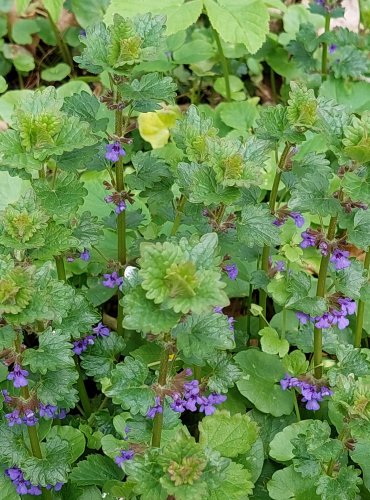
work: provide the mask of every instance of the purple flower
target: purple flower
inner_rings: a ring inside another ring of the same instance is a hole
[[[18,425],[20,425],[22,423],[22,419],[21,419],[19,410],[15,409],[14,411],[10,413],[5,415],[5,416],[8,421],[9,428],[10,427],[12,427],[17,424]]]
[[[134,451],[132,450],[121,450],[120,454],[119,455],[115,457],[115,462],[117,465],[121,465],[124,462],[130,460],[134,457]]]
[[[110,274],[103,274],[104,279],[101,283],[106,287],[111,288],[115,288],[116,286],[120,286],[123,282],[123,278],[119,276],[117,272],[116,273],[115,271]]]
[[[33,496],[37,496],[42,495],[42,491],[40,487],[39,486],[31,485],[31,486],[28,490],[28,494]]]
[[[315,411],[320,409],[320,406],[317,400],[313,399],[306,402],[306,409]],[[303,399],[302,400],[303,402]]]
[[[75,261],[75,258],[71,256],[68,256],[66,260],[68,261],[66,262],[70,262],[70,263]]]
[[[283,379],[280,380],[280,384],[283,390],[292,389],[290,388],[298,386],[300,385],[300,381],[296,378],[295,377],[291,377],[288,373],[286,373]]]
[[[110,331],[109,328],[102,324],[102,322],[98,322],[100,323],[95,327],[93,328],[93,332],[99,337],[106,337],[110,335]]]
[[[305,231],[301,233],[301,235],[303,239],[299,246],[302,248],[306,248],[317,245],[316,244],[316,235],[314,235],[307,231]]]
[[[120,200],[117,206],[116,207],[115,212],[117,215],[123,212],[127,208],[126,204],[124,200]]]
[[[5,470],[5,474],[13,481],[17,481],[23,479],[23,475],[22,470],[16,467],[12,467],[14,468],[9,468]]]
[[[296,316],[300,323],[304,325],[308,323],[311,319],[311,317],[307,314],[300,311],[298,311],[297,313],[296,311]]]
[[[30,409],[26,409],[24,413],[23,422],[24,423],[28,426],[35,426],[38,421],[38,419],[36,417],[34,412]]]
[[[50,404],[43,405],[41,402],[39,405],[39,413],[40,417],[50,418],[50,419],[54,418],[55,414],[57,411],[57,406],[49,405]]]
[[[213,311],[216,313],[221,314],[223,314],[223,311],[221,306],[218,306],[214,307]]]
[[[321,389],[321,394],[323,397],[326,396],[331,396],[333,395],[333,391],[332,391],[327,387],[326,386],[322,386]]]
[[[208,400],[212,405],[219,404],[220,404],[226,401],[227,397],[226,395],[214,393],[212,393],[208,396]]]
[[[113,195],[108,195],[104,197],[104,200],[108,203],[114,202],[113,201]]]
[[[5,404],[6,403],[10,403],[12,400],[12,398],[8,395],[8,391],[5,389],[4,389],[1,391],[4,399]]]
[[[113,162],[117,162],[120,156],[125,156],[126,154],[125,150],[121,148],[121,144],[117,141],[112,144],[107,144],[106,147],[106,151],[105,158]]]
[[[215,406],[211,403],[207,397],[204,397],[200,398],[200,406],[199,411],[205,413],[206,416],[212,415],[215,411],[216,410]]]
[[[289,216],[294,220],[295,225],[299,228],[301,228],[304,224],[304,217],[298,212],[290,212]]]
[[[274,267],[277,272],[281,272],[285,271],[285,262],[280,260],[278,262],[277,260]]]
[[[332,255],[330,259],[330,262],[334,264],[335,269],[338,270],[344,269],[350,266],[351,262],[348,258],[349,256],[349,252],[344,250],[340,250],[338,248],[334,250]]]
[[[80,259],[84,261],[89,261],[90,259],[90,255],[89,251],[85,248],[81,254],[80,255]]]
[[[226,265],[225,268],[224,268],[228,275],[229,279],[234,280],[237,278],[238,274],[238,269],[236,264],[232,264],[230,265]]]
[[[155,401],[155,405],[149,408],[148,412],[147,413],[147,417],[153,419],[157,413],[159,413],[157,414],[163,413],[163,408],[161,404],[161,401],[159,396],[156,396]]]
[[[202,399],[203,398],[198,395],[192,395],[188,397],[187,398],[185,402],[185,408],[190,411],[193,412],[197,411],[197,407],[196,405],[201,403]]]
[[[235,319],[231,316],[229,317],[228,318],[229,330],[234,331],[234,327]]]
[[[284,217],[282,218],[276,218],[273,222],[274,225],[278,227],[282,226],[286,221],[287,220],[286,216],[284,219]]]
[[[337,318],[332,314],[328,312],[327,312],[320,316],[315,318],[315,327],[319,329],[327,329],[331,327],[333,325],[337,323]]]
[[[89,335],[79,340],[73,342],[73,347],[72,349],[77,356],[79,356],[84,352],[86,351],[89,345],[93,345],[94,343],[94,337],[93,335]]]
[[[330,44],[328,50],[329,54],[333,54],[336,50],[337,49],[337,45],[335,44]]]
[[[67,411],[64,409],[60,409],[58,413],[55,414],[55,418],[59,419],[61,420],[65,418],[67,414]]]
[[[343,313],[347,315],[351,315],[355,313],[356,311],[356,302],[351,299],[347,297],[344,298],[340,297],[337,301],[340,306],[341,304],[341,311],[343,311]]]
[[[192,376],[193,372],[192,369],[188,368],[186,368],[185,371],[185,375],[188,376]]]
[[[180,395],[179,394],[175,394],[171,397],[173,398],[173,402],[170,404],[170,408],[174,411],[179,413],[183,413],[185,411],[186,407],[186,401],[182,399]]]
[[[29,372],[25,370],[22,369],[20,365],[16,363],[13,368],[13,372],[10,372],[7,377],[8,380],[13,380],[14,387],[18,388],[27,386],[29,381],[25,378],[29,375]]]
[[[200,391],[199,386],[199,381],[195,379],[189,382],[186,382],[184,385],[185,392],[184,396],[186,399],[192,397],[190,396],[195,396],[199,394]]]
[[[321,253],[323,256],[327,256],[329,252],[329,246],[327,242],[323,241],[322,240],[319,244],[319,248]]]

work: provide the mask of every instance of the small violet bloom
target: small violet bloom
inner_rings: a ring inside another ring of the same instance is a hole
[[[333,54],[336,50],[337,49],[337,45],[335,44],[330,44],[328,48],[328,50],[329,54]]]
[[[290,212],[289,216],[294,220],[295,225],[299,228],[301,228],[304,224],[304,217],[298,212]]]
[[[28,426],[35,426],[38,421],[38,420],[35,415],[35,414],[32,410],[28,409],[26,409],[24,413],[23,422],[24,423]]]
[[[229,330],[234,331],[234,324],[236,320],[231,316],[229,317],[228,318]]]
[[[317,245],[316,244],[316,236],[306,231],[305,231],[301,233],[301,235],[303,239],[299,246],[302,248],[306,248]]]
[[[112,144],[107,144],[106,147],[106,151],[105,158],[113,162],[117,162],[120,156],[125,156],[126,154],[125,150],[121,147],[121,144],[117,141]]]
[[[186,409],[186,402],[184,399],[183,400],[179,394],[175,394],[171,397],[173,398],[173,402],[170,404],[170,408],[174,411],[179,413],[183,413]]]
[[[115,463],[118,465],[120,465],[126,461],[131,460],[134,456],[134,451],[132,450],[121,450],[120,454],[119,455],[115,457]]]
[[[341,270],[346,268],[350,266],[351,262],[348,258],[349,256],[349,252],[344,250],[337,249],[334,250],[329,262],[333,263],[336,270]]]
[[[49,405],[50,404],[43,405],[41,402],[39,405],[39,413],[40,417],[50,418],[50,419],[54,418],[55,414],[57,411],[57,406]]]
[[[81,254],[80,255],[80,259],[84,261],[89,261],[90,259],[90,255],[89,251],[85,248]]]
[[[148,412],[147,413],[147,417],[153,419],[157,413],[163,413],[163,406],[161,405],[161,401],[159,396],[156,396],[155,401],[155,406],[149,408]]]
[[[102,322],[98,322],[100,323],[95,327],[93,328],[93,332],[99,337],[106,337],[110,335],[110,331],[109,328],[102,324]]]
[[[120,200],[118,204],[115,209],[115,212],[117,215],[123,212],[127,208],[126,204],[124,200]]]
[[[86,351],[89,345],[93,345],[94,343],[94,336],[90,335],[89,335],[84,338],[73,342],[73,347],[72,349],[77,356],[79,356],[84,352]]]
[[[226,265],[224,268],[228,275],[229,279],[233,280],[237,280],[236,279],[238,275],[238,269],[236,264],[232,264],[230,265]]]
[[[14,363],[13,371],[8,374],[7,379],[13,381],[14,387],[18,388],[27,386],[29,381],[25,378],[29,375],[29,372],[25,370],[22,369],[20,365],[16,363],[15,365]]]
[[[19,410],[15,409],[14,411],[10,413],[5,415],[5,416],[8,421],[8,423],[9,427],[13,427],[15,425],[19,425],[22,423],[22,419],[21,419]]]
[[[103,274],[104,279],[101,283],[106,287],[111,288],[115,288],[116,286],[120,286],[123,282],[123,278],[119,276],[117,272],[116,273],[115,271],[110,274]]]

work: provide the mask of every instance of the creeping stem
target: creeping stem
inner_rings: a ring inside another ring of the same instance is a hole
[[[225,82],[226,98],[226,99],[229,103],[231,100],[231,95],[230,78],[229,74],[228,63],[224,53],[219,35],[216,29],[212,28],[213,35],[217,46],[218,54],[220,58],[223,74]]]
[[[361,345],[362,333],[364,317],[365,307],[365,302],[360,299],[358,302],[358,307],[357,312],[355,332],[354,342],[354,346],[359,348]],[[364,268],[368,278],[368,274],[370,262],[370,247],[366,254],[364,264]]]
[[[291,143],[286,143],[278,164],[273,183],[272,189],[270,194],[269,207],[272,214],[274,214],[278,191],[279,186],[283,169],[284,169],[289,153],[291,147]],[[261,314],[259,320],[259,325],[260,329],[267,325],[266,324],[264,317],[266,317],[267,295],[265,290],[261,289],[259,296],[259,304],[263,310],[263,316]],[[270,246],[265,245],[262,252],[261,267],[263,271],[268,272],[268,267],[270,252]]]
[[[314,374],[316,379],[320,379],[322,376],[322,329],[314,327]],[[328,251],[328,255],[323,255],[321,259],[317,285],[316,297],[325,297],[326,289],[326,280],[328,267],[330,259],[330,254]],[[337,216],[331,217],[329,225],[327,234],[327,238],[329,241],[333,240],[335,235],[337,222]]]
[[[321,69],[322,77],[322,81],[325,81],[327,77],[327,63],[328,51],[328,47],[327,43],[324,42],[322,46],[322,62]],[[329,32],[330,30],[330,23],[331,17],[330,19],[330,14],[326,14],[325,19],[325,33]]]
[[[122,212],[117,215],[117,226],[118,248],[118,260],[120,264],[119,274],[123,275],[124,267],[126,263],[126,214],[124,209]],[[120,193],[120,192],[124,191],[124,180],[123,159],[120,155],[118,160],[115,164],[116,182],[116,191]],[[123,133],[123,115],[121,106],[118,106],[115,112],[115,135],[118,137],[122,137]],[[122,322],[123,324],[123,308],[121,304],[122,293],[119,289],[118,294],[118,308],[117,329],[117,333],[122,336],[124,332]],[[117,89],[116,96],[116,103],[120,104],[121,95]]]
[[[171,231],[170,236],[174,236],[176,234],[179,227],[180,226],[184,208],[186,201],[185,195],[181,195],[177,205],[175,218],[174,221]]]
[[[163,351],[161,357],[159,371],[158,384],[162,387],[166,385],[168,369],[169,361],[169,356],[171,348],[168,345]],[[160,447],[162,430],[163,424],[163,413],[157,413],[154,418],[153,428],[152,435],[152,447]],[[161,403],[163,406],[163,399],[161,399]]]
[[[54,257],[56,265],[58,279],[61,281],[67,282],[66,281],[66,275],[63,257],[58,255]]]

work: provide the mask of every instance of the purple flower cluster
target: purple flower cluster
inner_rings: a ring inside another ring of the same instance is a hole
[[[231,316],[228,317],[229,329],[232,331],[234,331],[234,324],[236,320]],[[219,314],[223,314],[222,307],[220,306],[214,307],[214,312]]]
[[[84,248],[83,252],[81,253],[80,254],[80,259],[84,261],[89,261],[90,259],[90,253],[88,249]]]
[[[236,279],[238,275],[238,269],[236,264],[235,263],[233,264],[224,266],[224,270],[227,272],[229,279],[233,280],[237,280]]]
[[[163,407],[161,403],[161,398],[158,396],[156,396],[155,401],[155,405],[149,408],[147,415],[148,418],[154,419],[155,416],[158,412],[158,414],[162,414],[163,412]]]
[[[304,224],[304,218],[301,213],[292,211],[293,212],[284,211],[283,210],[281,214],[279,213],[277,217],[273,222],[273,224],[277,226],[281,226],[287,221],[288,217],[292,218],[295,224],[298,228],[301,228]]]
[[[356,302],[347,297],[339,297],[336,301],[336,307],[331,307],[329,311],[320,316],[312,317],[304,312],[297,312],[296,315],[301,324],[307,324],[308,322],[312,322],[316,328],[323,329],[327,329],[336,325],[341,330],[345,329],[349,324],[348,316],[354,314],[356,310]]]
[[[26,377],[29,375],[29,371],[22,369],[22,368],[18,363],[14,363],[13,371],[8,374],[7,379],[13,381],[13,384],[15,388],[19,388],[24,387],[28,385],[28,381]]]
[[[115,162],[117,162],[120,156],[125,156],[126,154],[125,150],[122,148],[120,142],[116,141],[114,143],[106,145],[106,149],[105,158],[110,161]]]
[[[289,374],[285,374],[284,378],[280,380],[280,384],[283,390],[291,389],[295,387],[300,388],[302,396],[302,402],[306,403],[305,407],[309,410],[318,410],[320,407],[319,402],[322,401],[325,396],[330,396],[334,393],[326,386],[320,386],[313,384],[311,384],[305,380],[301,380],[295,377],[291,377]]]
[[[96,338],[101,337],[101,338],[109,336],[110,332],[109,328],[105,326],[101,321],[97,326],[93,328],[93,334],[90,334],[78,340],[73,342],[73,347],[72,349],[77,356],[79,356],[86,351],[89,346],[94,344]]]
[[[126,461],[130,460],[134,457],[134,453],[135,454],[133,450],[121,450],[119,455],[115,457],[115,463],[118,465],[120,465]]]
[[[32,485],[30,481],[24,479],[23,471],[17,467],[13,467],[5,470],[5,475],[9,477],[13,484],[16,488],[16,492],[20,495],[25,495],[38,496],[42,495],[41,485]],[[56,492],[60,491],[64,483],[58,482],[54,485],[50,484],[46,485],[46,489],[50,490],[52,489]]]
[[[302,241],[300,244],[300,248],[318,247],[322,255],[326,256],[330,253],[330,249],[328,243],[323,239],[322,234],[316,232],[308,228],[307,231],[302,232]],[[332,249],[332,254],[330,258],[330,261],[334,266],[336,270],[341,270],[346,268],[350,266],[351,262],[348,257],[350,255],[348,251],[338,248]]]
[[[115,271],[110,274],[103,274],[104,279],[102,283],[105,287],[112,288],[118,287],[123,284],[123,279],[120,275],[119,277],[118,273]]]
[[[39,413],[40,417],[48,418],[49,419],[63,419],[66,417],[67,413],[65,409],[60,409],[59,410],[57,406],[49,405],[50,404],[43,405],[41,402],[39,405]]]
[[[115,212],[117,215],[123,212],[127,207],[126,203],[124,200],[120,199],[117,201],[115,201],[115,196],[111,195],[107,195],[104,199],[107,203],[115,203],[116,205]]]
[[[5,418],[7,419],[9,427],[16,425],[26,424],[28,426],[35,426],[38,421],[35,411],[29,408],[22,411],[16,408],[11,413],[5,414]],[[41,402],[39,405],[39,416],[41,417],[55,419],[63,419],[66,417],[67,413],[65,409],[59,409],[55,406],[49,405],[43,405]],[[8,403],[12,400],[6,395],[3,400]]]
[[[177,393],[172,396],[173,401],[170,405],[171,409],[176,412],[182,413],[186,410],[193,412],[198,411],[197,404],[199,407],[199,411],[207,415],[211,415],[216,411],[215,405],[223,403],[227,399],[225,395],[212,393],[208,396],[202,396],[200,393],[199,381],[195,379],[184,384],[184,392],[183,397]]]

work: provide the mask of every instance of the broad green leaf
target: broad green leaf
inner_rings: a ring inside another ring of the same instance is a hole
[[[240,352],[235,356],[235,360],[241,369],[243,373],[237,384],[239,391],[254,404],[257,409],[263,412],[278,416],[291,413],[293,406],[293,401],[292,396],[289,391],[283,391],[278,383],[284,376],[285,371],[281,361],[275,356],[261,352],[255,349],[248,349],[250,350]]]
[[[289,342],[285,339],[281,339],[277,331],[273,328],[269,327],[266,327],[258,332],[261,337],[261,347],[263,351],[269,354],[277,354],[281,357],[284,357],[288,353],[289,349]]]
[[[56,482],[67,482],[67,475],[70,469],[69,465],[70,449],[68,442],[57,436],[54,436],[47,440],[43,447],[43,458],[31,457],[26,460],[22,463],[22,471],[24,474],[25,479],[29,480],[32,484],[44,486],[44,487],[48,484],[56,484]]]
[[[43,4],[45,8],[48,12],[54,23],[57,23],[61,14],[64,2],[64,0],[43,0]]]
[[[258,115],[257,107],[255,102],[251,102],[245,101],[246,102],[234,103],[222,103],[219,105],[220,113],[221,118],[226,125],[230,127],[244,132],[252,127]]]
[[[6,464],[10,467],[12,467],[16,464],[20,464],[30,457],[30,452],[24,443],[22,427],[18,426],[12,427],[10,428],[6,419],[5,418],[1,420],[0,429],[0,455],[2,463]]]
[[[15,43],[22,45],[32,44],[32,34],[39,32],[39,27],[36,21],[32,19],[17,19],[12,26],[12,37]]]
[[[51,82],[56,81],[60,81],[67,77],[70,73],[71,72],[71,68],[68,64],[64,63],[59,63],[53,67],[49,67],[45,69],[41,72],[41,78],[45,81]]]
[[[139,360],[135,360],[130,357],[126,357],[124,361],[116,365],[111,374],[110,384],[102,391],[111,398],[115,404],[120,404],[124,410],[130,409],[133,414],[140,413],[145,416],[149,408],[154,402],[154,394],[151,388],[145,384],[149,371],[146,365]]]
[[[248,205],[243,207],[241,221],[237,227],[239,240],[250,247],[256,246],[263,247],[264,245],[273,246],[279,244],[279,228],[273,224],[274,219],[266,205],[260,205]]]
[[[322,500],[330,500],[334,498],[340,498],[344,500],[350,500],[356,497],[360,490],[359,490],[358,486],[363,482],[359,476],[362,472],[358,469],[356,469],[352,466],[346,467],[342,466],[334,478],[327,475],[321,475],[318,481],[317,492]]]
[[[359,349],[349,345],[339,345],[336,351],[337,363],[328,372],[329,381],[331,385],[335,385],[338,374],[348,376],[353,373],[356,377],[362,377],[370,374],[370,364],[366,356],[366,354]]]
[[[81,364],[88,376],[92,377],[97,381],[98,381],[105,377],[109,377],[110,373],[118,359],[123,352],[125,345],[125,341],[114,332],[110,332],[112,333],[107,337],[96,339],[94,345],[90,347],[88,351],[81,356]]]
[[[303,352],[299,350],[295,350],[283,357],[283,364],[286,369],[286,371],[295,376],[299,375],[303,373],[306,373],[308,368],[309,364]]]
[[[112,0],[106,14],[105,19],[109,24],[111,22],[115,13],[121,13],[122,15],[131,17],[140,14],[151,12],[155,14],[162,14],[166,15],[167,34],[170,35],[178,32],[184,30],[196,22],[202,11],[202,0],[191,0],[186,2],[183,0],[164,0],[160,3],[153,3],[153,0],[139,0],[134,3],[129,0]]]
[[[187,359],[189,363],[200,365],[204,364],[205,360],[213,355],[216,350],[224,350],[231,349],[235,346],[234,335],[230,328],[227,317],[223,314],[209,313],[200,316],[196,315],[189,315],[183,322],[179,323],[172,332],[177,341],[177,347],[181,355]]]
[[[210,41],[201,39],[197,39],[183,44],[178,49],[173,52],[173,57],[174,61],[178,64],[192,64],[200,62],[211,58],[216,55],[216,50]]]
[[[292,465],[289,467],[276,471],[267,485],[269,497],[275,500],[318,500],[322,497],[315,493],[317,483],[315,479],[305,477],[295,471]]]
[[[110,458],[100,455],[89,454],[86,460],[80,461],[76,467],[72,471],[69,477],[71,482],[79,486],[83,486],[96,485],[102,487],[106,481],[114,479],[118,480],[122,480],[124,474],[121,468],[117,467],[115,463]]]
[[[208,376],[208,380],[207,384],[210,391],[220,393],[227,392],[229,388],[233,387],[236,381],[240,378],[241,372],[232,359],[232,357],[222,351],[216,353],[210,358],[207,360],[207,364],[211,367],[211,372]]]
[[[275,417],[269,414],[262,413],[255,409],[254,409],[247,413],[257,424],[259,428],[264,430],[260,434],[263,443],[264,453],[265,457],[268,457],[270,448],[270,444],[274,437],[292,423],[296,421],[296,417],[292,414],[278,417]]]
[[[246,97],[244,89],[244,84],[242,80],[238,77],[234,75],[229,75],[229,81],[230,87],[231,99],[237,101],[243,101]],[[225,77],[220,77],[215,81],[214,86],[214,90],[226,98],[227,97],[226,82]]]
[[[251,473],[240,464],[232,461],[226,470],[226,477],[222,482],[222,484],[215,489],[212,489],[208,498],[211,500],[225,500],[226,498],[229,500],[243,500],[252,495],[253,483],[251,480]]]
[[[123,322],[124,328],[138,331],[146,334],[150,333],[154,335],[170,331],[177,323],[180,318],[180,314],[176,313],[171,310],[163,309],[153,301],[146,298],[144,290],[139,286],[129,291],[123,297],[121,301],[124,312],[124,318]]]
[[[352,200],[357,201],[361,201],[367,204],[370,204],[370,178],[366,174],[366,172],[361,172],[357,173],[353,172],[346,172],[343,178],[342,183],[343,190]]]
[[[63,368],[70,368],[74,366],[72,347],[72,345],[69,341],[69,335],[59,330],[54,330],[50,328],[39,335],[39,346],[37,349],[31,348],[27,349],[24,354],[23,360],[26,365],[29,365],[32,372],[38,372],[45,375],[47,371],[57,371]]]
[[[351,219],[350,225],[348,229],[348,240],[355,245],[362,249],[367,250],[370,245],[370,214],[367,210],[363,210],[359,209],[354,215],[353,222]]]
[[[269,453],[271,457],[275,460],[279,462],[285,462],[290,461],[294,457],[292,440],[298,437],[299,434],[304,434],[307,430],[312,420],[304,420],[291,424],[286,427],[280,432],[275,435],[270,444],[270,449]]]
[[[2,500],[20,500],[21,498],[16,491],[14,486],[11,480],[5,474],[1,474],[0,479],[0,489],[2,497]]]
[[[2,51],[5,58],[10,60],[18,71],[26,72],[27,73],[35,68],[35,63],[34,58],[31,52],[24,47],[20,45],[12,44],[8,44],[4,43],[2,47]]]
[[[345,138],[342,140],[345,147],[345,153],[352,159],[360,163],[365,163],[370,161],[370,141],[369,136],[370,116],[369,112],[365,112],[361,119],[353,116],[351,125],[348,125],[344,130]]]
[[[58,426],[60,425],[54,425],[48,435],[48,438],[56,436],[60,438],[64,441],[68,442],[70,448],[69,459],[69,463],[72,464],[84,453],[85,449],[85,438],[82,432],[75,428],[68,425]]]
[[[334,216],[338,213],[340,208],[339,201],[333,197],[332,193],[329,192],[329,181],[326,176],[323,175],[318,172],[312,172],[303,177],[293,190],[291,199],[289,205],[292,210],[303,212],[310,212],[313,214],[324,216],[330,215]]]
[[[63,408],[70,408],[74,407],[78,400],[78,395],[77,391],[74,387],[74,385],[77,381],[78,375],[75,369],[63,369],[53,372],[50,371],[43,375],[38,382],[36,393],[39,400],[44,404],[50,404],[55,406],[59,406]]]
[[[366,279],[363,272],[363,267],[359,261],[353,261],[350,266],[344,269],[337,271],[336,289],[346,296],[356,299],[360,297],[360,291],[362,286],[366,283]]]
[[[224,456],[231,458],[238,456],[236,455],[247,453],[251,448],[258,436],[257,425],[248,415],[236,414],[231,416],[229,412],[221,410],[211,416],[205,417],[199,425],[200,435],[199,442],[202,444],[220,452]]]
[[[150,73],[141,77],[140,80],[136,79],[129,83],[122,83],[120,86],[120,90],[125,99],[131,103],[134,109],[140,112],[147,112],[161,109],[160,103],[164,101],[168,103],[173,102],[176,92],[176,85],[170,77],[162,77],[157,73]]]
[[[43,232],[42,234],[45,240],[44,245],[39,248],[34,249],[31,254],[33,259],[46,260],[52,260],[54,256],[62,255],[67,251],[78,246],[78,240],[73,237],[71,229],[67,228],[63,225],[56,224],[51,222]]]
[[[126,175],[125,180],[128,186],[132,189],[143,190],[152,188],[155,184],[163,182],[164,178],[169,178],[171,174],[166,164],[162,159],[155,157],[152,153],[148,152],[142,153],[144,152],[138,151],[132,158],[132,162],[136,172]]]
[[[363,438],[357,438],[354,450],[350,452],[350,456],[353,461],[361,467],[363,474],[363,479],[364,485],[370,492],[370,466],[368,458],[368,452],[370,445],[370,439],[365,437]]]
[[[292,125],[299,129],[302,128],[309,128],[315,124],[317,117],[317,108],[318,104],[313,89],[308,89],[304,83],[291,82],[290,84],[291,90],[289,94],[287,113],[287,117],[291,125]]]
[[[58,326],[59,329],[65,334],[72,338],[77,339],[89,332],[94,324],[98,323],[101,318],[100,314],[96,311],[86,298],[81,294],[76,294],[74,297],[67,315],[62,319]]]
[[[80,26],[84,28],[96,22],[101,20],[110,2],[109,0],[89,0],[88,4],[83,0],[71,0],[72,10]]]
[[[207,14],[213,27],[217,30],[223,40],[232,44],[243,43],[251,54],[255,53],[262,45],[268,32],[268,23],[269,17],[266,5],[261,1],[254,1],[246,3],[241,0],[236,0],[231,2],[227,0],[204,0],[204,5],[207,11]]]

